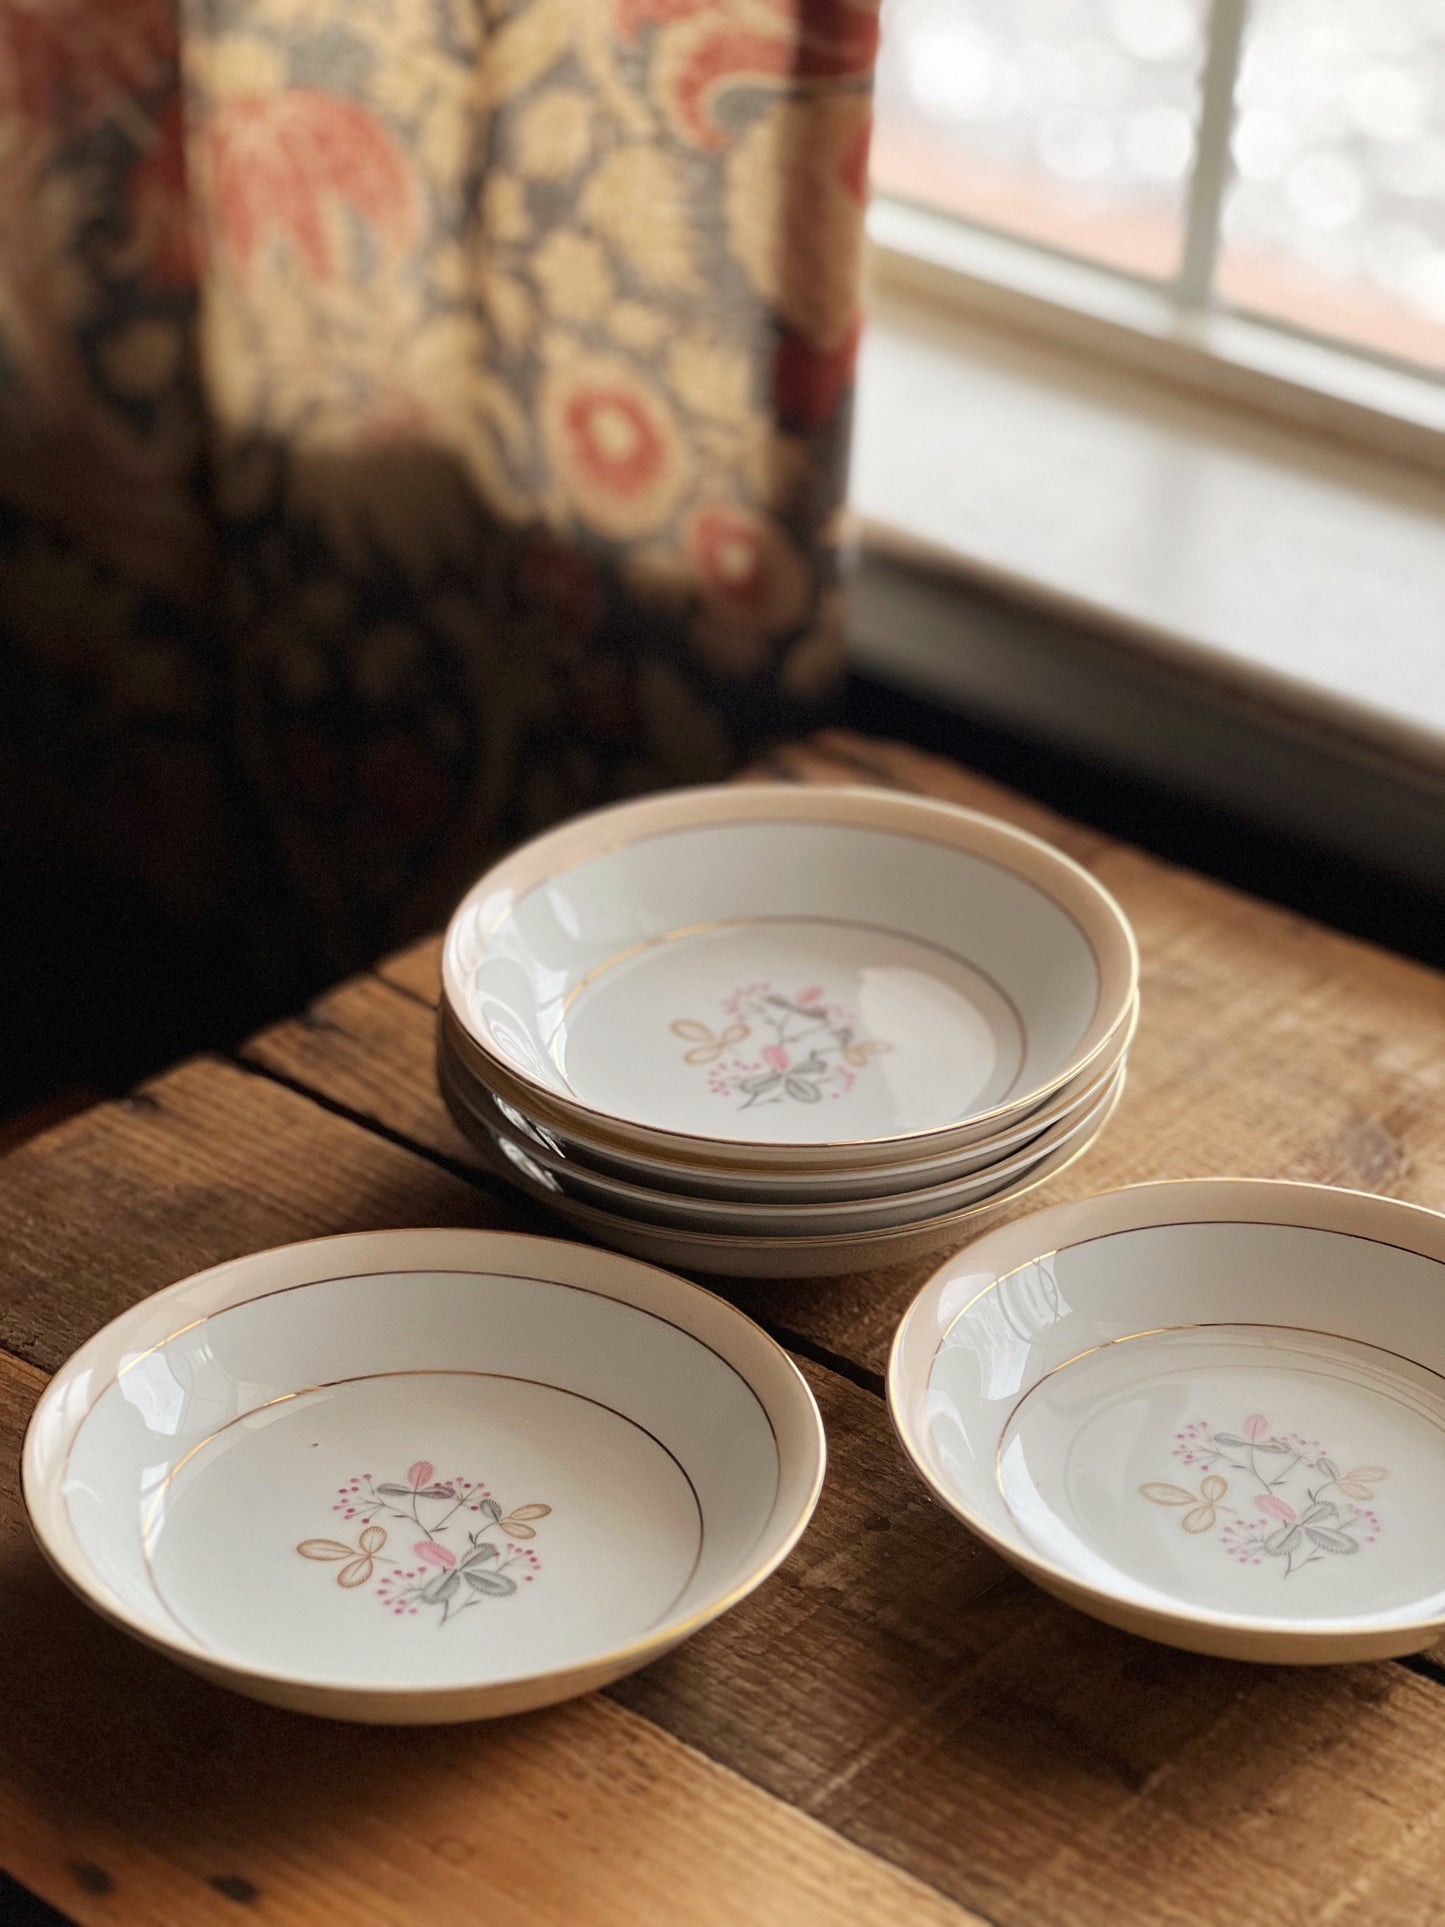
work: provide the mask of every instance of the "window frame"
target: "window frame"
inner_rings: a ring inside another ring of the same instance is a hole
[[[1158,281],[1092,262],[1043,243],[874,192],[867,217],[869,281],[1008,328],[1025,327],[1073,353],[1088,352],[1189,388],[1367,445],[1405,460],[1445,471],[1445,381],[1376,350],[1339,343],[1284,322],[1245,312],[1217,298],[1215,278],[1248,0],[1212,0],[1207,20],[1195,153],[1189,181],[1179,266],[1172,277]]]

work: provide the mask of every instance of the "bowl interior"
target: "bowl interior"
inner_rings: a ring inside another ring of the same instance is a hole
[[[936,1130],[1010,1103],[1066,1075],[1100,1014],[1101,963],[1079,914],[1099,913],[1091,883],[1023,838],[1018,840],[1061,895],[1025,878],[998,850],[987,855],[923,835],[835,822],[713,822],[642,837],[520,891],[475,891],[453,921],[446,948],[447,994],[466,1027],[526,1079],[602,1115],[715,1140],[787,1144],[850,1143]]]
[[[1286,1223],[1224,1221],[1137,1225],[1060,1248],[994,1277],[963,1252],[905,1322],[894,1357],[895,1415],[923,1469],[952,1505],[1006,1550],[1106,1596],[1170,1615],[1301,1633],[1412,1625],[1445,1615],[1445,1546],[1434,1524],[1445,1457],[1445,1269],[1438,1259],[1359,1233]]]
[[[105,1372],[99,1360],[42,1413],[26,1489],[64,1568],[73,1561],[99,1602],[157,1640],[246,1670],[359,1688],[401,1689],[501,1681],[556,1671],[686,1627],[721,1601],[797,1520],[800,1497],[818,1466],[793,1447],[809,1433],[787,1363],[759,1333],[748,1374],[724,1353],[750,1350],[746,1322],[720,1307],[724,1329],[701,1337],[661,1311],[544,1278],[439,1270],[337,1276],[223,1305],[149,1351],[118,1350],[119,1372],[80,1416],[76,1406]]]

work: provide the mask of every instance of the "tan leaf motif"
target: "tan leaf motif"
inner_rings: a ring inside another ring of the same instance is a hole
[[[386,1529],[376,1525],[371,1525],[362,1530],[359,1537],[359,1544],[362,1551],[369,1554],[377,1553],[386,1544],[388,1535]]]
[[[508,1517],[499,1522],[502,1530],[515,1540],[530,1540],[536,1537],[535,1528],[530,1525],[514,1522],[514,1518]]]
[[[843,1054],[846,1061],[854,1067],[865,1067],[870,1055],[886,1053],[892,1049],[892,1045],[884,1041],[868,1040],[861,1040],[846,1047]]]
[[[296,1549],[304,1557],[314,1560],[329,1561],[346,1560],[355,1557],[355,1548],[330,1539],[316,1538],[299,1542]]]
[[[516,1508],[508,1515],[510,1519],[525,1521],[541,1518],[549,1515],[552,1509],[549,1505],[541,1503],[530,1503]]]
[[[1145,1482],[1139,1489],[1142,1495],[1158,1504],[1170,1506],[1198,1505],[1198,1495],[1171,1483],[1162,1481]]]
[[[1213,1525],[1217,1516],[1215,1506],[1211,1504],[1203,1504],[1195,1507],[1185,1515],[1182,1521],[1183,1529],[1192,1534],[1198,1534],[1208,1531]]]
[[[364,1584],[372,1574],[374,1562],[370,1557],[362,1557],[343,1568],[337,1576],[337,1584],[348,1589],[354,1589]]]
[[[712,1062],[725,1050],[745,1040],[750,1035],[750,1027],[739,1020],[731,1023],[715,1035],[709,1027],[694,1020],[674,1020],[671,1028],[675,1034],[687,1041],[692,1041],[692,1047],[684,1053],[684,1062],[696,1065],[704,1065]]]
[[[1216,1502],[1225,1496],[1228,1490],[1228,1482],[1217,1474],[1211,1474],[1204,1477],[1201,1482],[1201,1496],[1205,1501]]]
[[[1389,1477],[1388,1469],[1378,1466],[1368,1465],[1352,1469],[1344,1475],[1347,1480],[1369,1484],[1379,1483]]]

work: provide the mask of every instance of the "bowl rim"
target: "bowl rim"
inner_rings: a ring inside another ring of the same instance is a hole
[[[539,1103],[544,1122],[549,1109],[645,1149],[668,1142],[709,1162],[758,1151],[797,1168],[821,1153],[829,1157],[889,1147],[945,1149],[957,1134],[1025,1114],[1093,1064],[1126,1022],[1139,980],[1139,951],[1131,924],[1115,898],[1084,866],[1041,838],[985,813],[944,801],[862,784],[798,785],[784,782],[706,785],[674,790],[584,813],[522,845],[488,869],[461,898],[448,923],[442,946],[440,1000],[487,1069],[495,1088]],[[802,1140],[777,1144],[644,1123],[553,1089],[505,1057],[466,1016],[463,977],[456,957],[463,921],[501,891],[510,899],[494,907],[483,937],[488,940],[511,918],[526,895],[606,855],[665,835],[761,822],[830,824],[840,829],[903,835],[992,863],[1038,891],[1075,923],[1094,957],[1099,979],[1094,1014],[1079,1046],[1049,1078],[996,1105],[921,1131],[884,1133],[860,1139]]]
[[[820,1179],[912,1175],[914,1181],[875,1195],[882,1197],[930,1189],[952,1180],[929,1175],[924,1183],[917,1182],[918,1167],[932,1164],[946,1171],[950,1163],[966,1157],[977,1160],[961,1177],[985,1170],[995,1160],[988,1154],[996,1142],[1010,1157],[1021,1154],[1062,1123],[1086,1111],[1104,1092],[1126,1064],[1140,1025],[1140,1001],[1136,992],[1123,1025],[1111,1041],[1109,1050],[1035,1112],[1004,1126],[998,1135],[924,1159],[853,1167],[853,1171],[828,1169],[769,1171],[764,1167],[680,1161],[582,1135],[580,1130],[522,1111],[530,1124],[571,1148],[573,1156],[542,1147],[557,1164],[580,1166],[586,1173],[646,1186],[642,1176],[623,1177],[604,1165],[599,1170],[588,1162],[588,1154],[596,1151],[640,1167],[657,1164],[675,1184],[671,1195],[688,1196],[687,1180],[703,1174],[714,1185],[735,1180],[746,1186],[763,1182],[787,1185],[797,1198],[759,1198],[745,1188],[733,1202],[815,1202],[812,1186]],[[465,1080],[464,1093],[469,1104],[477,1091],[496,1105],[498,1094],[466,1055],[449,1007],[437,1008],[436,1053],[439,1077],[444,1058],[450,1066],[446,1076]],[[485,1126],[505,1136],[519,1128],[502,1112],[497,1123]],[[530,1143],[519,1147],[535,1155]],[[515,1110],[519,1108],[511,1099],[502,1099]],[[716,1190],[701,1195],[721,1197]]]
[[[718,1199],[662,1190],[565,1165],[544,1151],[539,1155],[520,1143],[516,1148],[559,1179],[559,1197],[575,1179],[585,1194],[570,1201],[593,1206],[585,1191],[590,1182],[625,1194],[592,1207],[627,1218],[634,1207],[680,1209],[685,1215],[699,1207],[704,1221],[671,1225],[665,1220],[637,1220],[658,1223],[662,1228],[720,1232],[721,1236],[754,1236],[733,1226],[705,1222],[712,1216],[723,1219],[756,1214],[761,1226],[758,1236],[846,1236],[861,1231],[904,1227],[944,1216],[1009,1191],[1011,1186],[1112,1115],[1114,1097],[1122,1093],[1128,1066],[1122,1058],[1073,1113],[1066,1113],[1047,1128],[1056,1134],[1039,1149],[1032,1140],[994,1163],[936,1185],[859,1199]],[[916,1217],[899,1220],[899,1226],[844,1224],[834,1233],[818,1221],[855,1215],[866,1219],[871,1212],[907,1205],[916,1207]],[[449,1073],[439,1067],[438,1080],[447,1107],[457,1122],[457,1110],[476,1117],[467,1094]],[[966,1192],[952,1203],[940,1203],[939,1193]],[[491,1136],[495,1128],[477,1116],[478,1128]],[[510,1140],[510,1134],[497,1128],[496,1136]]]
[[[934,1497],[975,1535],[1041,1587],[1108,1622],[1188,1649],[1193,1643],[1174,1636],[1194,1629],[1223,1642],[1203,1649],[1261,1661],[1351,1659],[1411,1651],[1445,1629],[1445,1613],[1380,1626],[1362,1618],[1288,1626],[1243,1614],[1146,1604],[1089,1581],[1018,1538],[1005,1537],[935,1473],[905,1407],[916,1371],[904,1382],[903,1356],[916,1320],[927,1315],[964,1259],[979,1261],[980,1288],[955,1312],[928,1354],[924,1381],[950,1330],[979,1297],[1040,1259],[1135,1230],[1208,1223],[1255,1224],[1360,1237],[1445,1265],[1445,1214],[1427,1206],[1357,1189],[1297,1180],[1224,1176],[1138,1182],[1052,1205],[993,1229],[950,1255],[925,1279],[896,1326],[885,1371],[886,1403],[895,1434],[913,1469]],[[1425,1244],[1395,1240],[1322,1220],[1336,1213],[1374,1219],[1428,1233]],[[1102,1219],[1104,1228],[1069,1236],[1069,1221]],[[1004,1249],[1005,1258],[995,1266],[989,1247]]]
[[[779,1254],[838,1249],[846,1259],[855,1251],[863,1254],[856,1269],[867,1269],[867,1255],[908,1238],[929,1236],[940,1246],[957,1226],[996,1214],[1065,1172],[1092,1149],[1109,1126],[1125,1094],[1126,1078],[1121,1070],[1119,1080],[1091,1131],[1079,1143],[1063,1145],[1041,1162],[1050,1167],[1038,1173],[1024,1173],[1027,1183],[1002,1191],[954,1211],[895,1226],[854,1232],[751,1235],[700,1231],[645,1223],[569,1200],[523,1193],[533,1202],[562,1216],[572,1217],[603,1240],[612,1226],[656,1235],[727,1253],[745,1250]],[[705,1252],[700,1248],[697,1262],[705,1268]]]
[[[795,1548],[814,1515],[826,1472],[826,1436],[814,1394],[795,1361],[771,1335],[719,1293],[645,1260],[559,1238],[482,1228],[429,1226],[333,1234],[247,1253],[191,1274],[125,1308],[76,1349],[48,1381],[31,1412],[21,1452],[21,1500],[31,1535],[52,1570],[97,1615],[146,1646],[245,1690],[246,1683],[302,1689],[309,1695],[360,1705],[468,1702],[514,1694],[518,1688],[578,1682],[578,1691],[606,1669],[609,1677],[644,1664],[735,1606],[769,1577]],[[796,1436],[791,1453],[812,1460],[804,1490],[764,1558],[741,1560],[723,1591],[680,1617],[669,1617],[632,1639],[554,1667],[436,1685],[370,1683],[247,1663],[191,1637],[167,1637],[166,1630],[104,1594],[66,1514],[60,1481],[79,1430],[125,1367],[110,1372],[60,1434],[65,1446],[56,1465],[43,1465],[41,1431],[49,1413],[81,1375],[112,1348],[121,1329],[142,1312],[205,1287],[224,1291],[229,1280],[273,1263],[299,1264],[317,1274],[219,1303],[135,1354],[143,1357],[212,1315],[273,1294],[366,1275],[345,1254],[378,1244],[393,1250],[435,1247],[437,1263],[418,1256],[369,1265],[371,1273],[446,1271],[515,1278],[588,1291],[649,1312],[718,1356],[752,1391],[773,1434],[778,1457],[778,1489],[758,1544],[768,1544],[785,1484],[784,1444],[774,1412],[749,1374],[692,1330],[618,1290],[599,1289],[609,1273],[622,1286],[627,1272],[649,1274],[663,1299],[706,1300],[708,1317],[718,1317],[781,1371],[774,1405],[780,1413],[788,1400]],[[529,1262],[545,1267],[556,1253],[568,1253],[587,1284],[514,1269],[500,1255],[490,1262],[478,1247],[521,1247]],[[469,1264],[457,1243],[476,1254]],[[440,1262],[449,1251],[458,1262]],[[56,1516],[42,1523],[46,1507]]]

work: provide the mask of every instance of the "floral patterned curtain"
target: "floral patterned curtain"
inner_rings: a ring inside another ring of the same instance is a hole
[[[236,921],[341,969],[439,917],[492,849],[570,810],[661,783],[719,777],[766,738],[810,720],[841,669],[837,561],[877,0],[178,0],[0,1],[0,791],[37,835],[104,855],[181,916]]]

